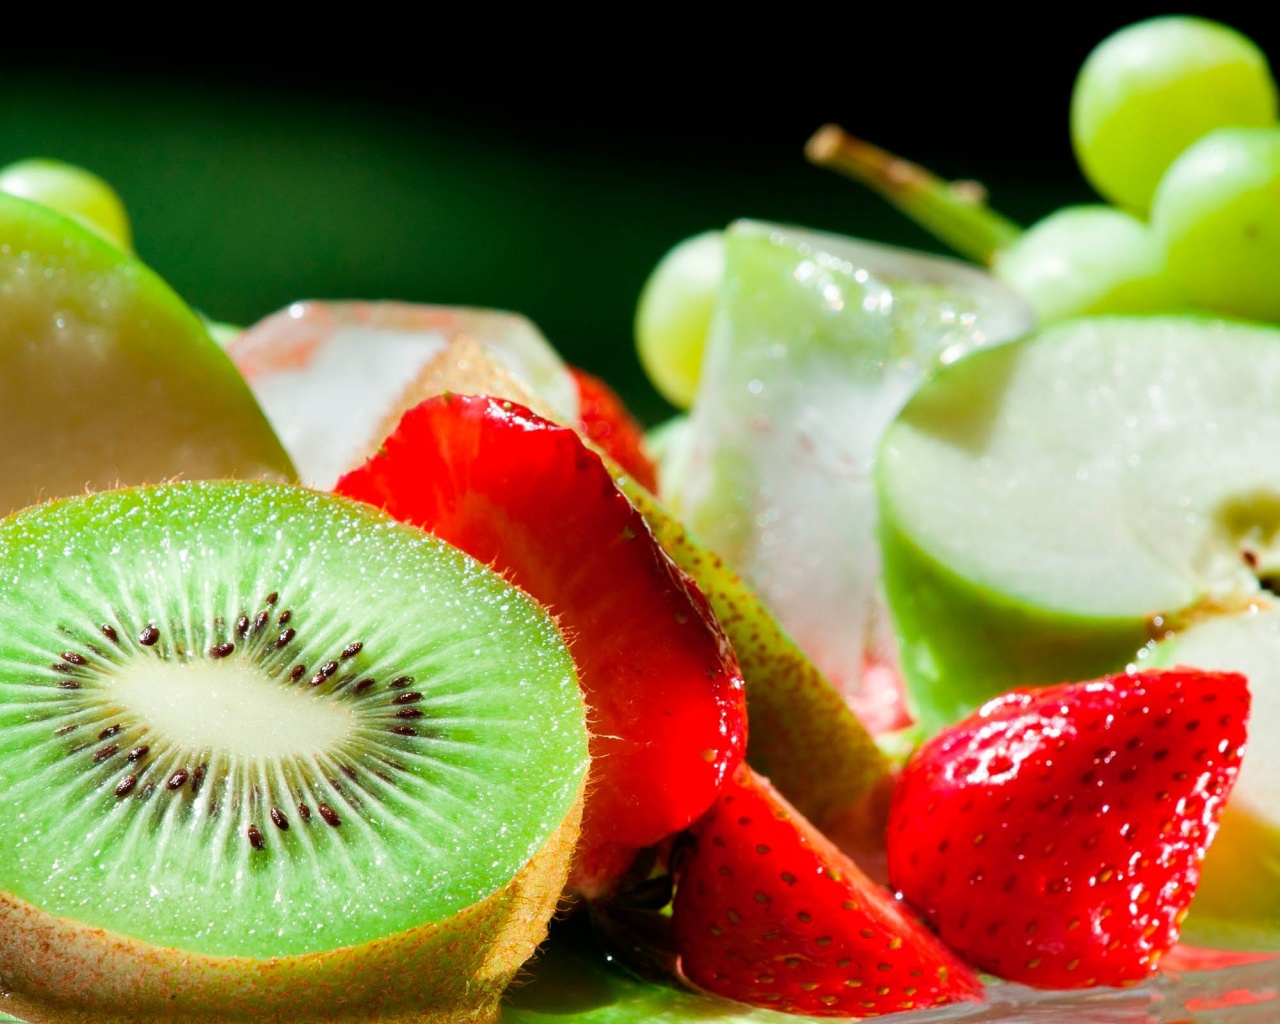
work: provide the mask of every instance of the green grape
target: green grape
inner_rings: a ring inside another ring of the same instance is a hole
[[[1280,321],[1280,128],[1224,128],[1207,135],[1178,157],[1159,184],[1152,206],[1152,226],[1165,249],[1169,275],[1193,304],[1215,312],[1260,320]]]
[[[995,275],[1011,286],[1029,302],[1042,324],[1077,315],[1171,312],[1184,305],[1166,273],[1164,253],[1154,233],[1146,225],[1122,211],[1099,205],[1062,208],[1026,230],[1012,245],[997,256],[993,268]]]
[[[724,241],[721,232],[711,231],[684,240],[668,252],[653,270],[642,291],[636,312],[635,329],[639,359],[654,386],[666,399],[679,408],[688,408],[692,403],[697,387],[707,335],[724,271]]]
[[[1071,101],[1071,134],[1076,156],[1087,179],[1105,198],[1141,214],[1147,212],[1155,187],[1168,166],[1189,145],[1214,128],[1232,126],[1262,126],[1274,123],[1277,112],[1277,88],[1263,53],[1246,37],[1219,23],[1193,17],[1169,16],[1136,23],[1108,37],[1087,58],[1076,80]]]
[[[18,161],[0,169],[0,191],[43,204],[77,220],[125,251],[132,251],[131,227],[123,203],[111,186],[94,174],[77,166],[57,160],[32,158]]]

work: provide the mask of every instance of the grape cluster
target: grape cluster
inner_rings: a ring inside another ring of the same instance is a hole
[[[1264,55],[1254,43],[1229,27],[1201,18],[1170,16],[1139,22],[1112,35],[1089,54],[1073,89],[1070,124],[1073,147],[1087,180],[1118,208],[1091,207],[1060,211],[1031,229],[994,262],[995,272],[1025,292],[1045,319],[1092,312],[1158,312],[1186,308],[1251,319],[1280,320],[1280,126],[1277,122],[1277,86]],[[1046,282],[1043,266],[1056,260],[1065,267],[1056,284]],[[1102,247],[1115,247],[1105,258],[1096,253]]]
[[[827,125],[809,142],[808,158],[871,187],[961,254],[984,264],[1028,299],[1042,324],[1078,315],[1201,312],[1228,317],[1280,322],[1280,123],[1277,119],[1277,86],[1263,52],[1235,29],[1203,18],[1167,15],[1130,25],[1104,40],[1083,63],[1073,90],[1070,120],[1073,147],[1084,175],[1108,203],[1066,207],[1023,231],[987,206],[981,192],[942,180],[925,169]],[[696,387],[702,346],[717,291],[722,260],[713,234],[678,245],[656,268],[642,296],[636,322],[640,357],[656,387],[674,404],[688,408]]]

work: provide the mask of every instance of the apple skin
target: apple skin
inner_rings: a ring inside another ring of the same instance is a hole
[[[875,464],[879,535],[885,591],[898,639],[910,710],[928,734],[966,716],[986,701],[1015,687],[1048,685],[1094,678],[1122,669],[1151,637],[1147,615],[1097,616],[1026,604],[944,564],[901,529],[889,480],[905,457],[896,446],[893,426],[887,432]],[[1005,382],[1015,373],[1020,348],[1034,337],[973,354],[943,369],[906,404],[897,421],[950,439],[960,446],[981,447],[989,433]],[[964,501],[964,495],[938,495],[938,501]]]
[[[1095,678],[1123,669],[1151,636],[1146,618],[1094,618],[1053,613],[1023,605],[957,575],[923,551],[882,515],[879,529],[886,592],[899,640],[901,661],[911,711],[928,734],[962,718],[993,697],[1017,687],[1040,686]]]

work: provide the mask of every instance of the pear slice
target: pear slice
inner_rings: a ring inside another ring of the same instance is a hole
[[[198,317],[147,267],[79,224],[39,204],[0,193],[0,461],[0,515],[44,499],[126,484],[157,482],[167,478],[260,477],[292,478],[292,465],[233,365],[211,340]]]
[[[1274,747],[1280,727],[1280,645],[1271,581],[1280,559],[1280,331],[1187,318],[1111,318],[1064,323],[1024,342],[973,354],[940,374],[914,397],[885,436],[878,476],[887,593],[903,647],[903,665],[914,707],[927,726],[938,727],[1004,689],[1094,677],[1142,660],[1240,670],[1249,675],[1254,704],[1244,774],[1204,873],[1204,890],[1228,924],[1215,940],[1252,932],[1280,939],[1280,767]]]

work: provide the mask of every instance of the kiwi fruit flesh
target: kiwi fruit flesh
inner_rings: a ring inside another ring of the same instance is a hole
[[[42,500],[125,484],[156,483],[175,476],[294,479],[291,463],[234,365],[212,340],[198,316],[150,269],[79,223],[40,204],[0,193],[0,437],[0,515]]]
[[[224,481],[183,483],[106,492],[37,506],[0,522],[0,881],[0,1007],[33,1022],[492,1020],[502,990],[543,937],[568,871],[588,761],[585,715],[571,659],[553,621],[533,600],[460,552],[371,508],[292,486]]]

